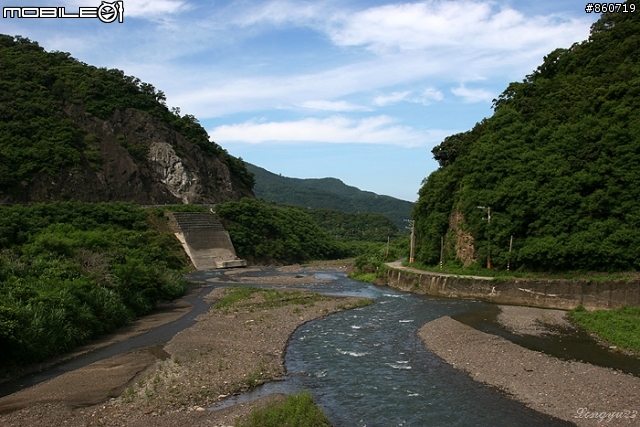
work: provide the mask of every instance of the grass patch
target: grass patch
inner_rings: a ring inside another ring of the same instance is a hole
[[[275,403],[264,408],[253,411],[247,421],[236,420],[235,427],[323,427],[331,427],[330,423],[319,407],[314,404],[312,397],[308,392],[303,392],[298,394],[290,396],[283,402],[279,403]]]
[[[376,273],[366,273],[358,271],[354,271],[354,272],[349,273],[348,277],[354,280],[370,283],[371,283],[376,279],[377,275]]]
[[[291,291],[281,291],[251,287],[231,287],[223,297],[214,304],[215,309],[224,310],[246,308],[254,310],[259,309],[266,309],[291,305],[311,305],[319,301],[329,300],[329,298],[313,292]]]
[[[581,306],[569,312],[569,316],[576,324],[597,335],[606,341],[617,346],[640,354],[640,306],[636,307],[626,307],[615,310],[603,310],[587,311],[584,307]]]
[[[232,306],[236,304],[241,301],[250,299],[254,293],[260,291],[260,288],[250,287],[232,287],[227,290],[226,295],[221,298],[214,304],[214,308],[219,309]]]
[[[409,267],[430,272],[458,275],[470,275],[491,277],[502,280],[508,280],[514,278],[543,279],[585,280],[606,281],[615,281],[632,280],[640,278],[638,272],[598,272],[580,271],[546,272],[509,271],[497,269],[486,269],[474,264],[466,268],[453,264],[445,264],[442,269],[438,266],[430,266],[417,262],[411,263],[404,261],[403,266]]]
[[[363,298],[349,304],[341,304],[337,307],[340,309],[349,310],[357,308],[364,307],[374,304],[374,300],[367,298]]]

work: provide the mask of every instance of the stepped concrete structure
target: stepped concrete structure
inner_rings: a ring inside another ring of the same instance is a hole
[[[246,261],[237,257],[229,235],[217,218],[212,213],[188,212],[166,213],[169,218],[169,223],[178,239],[181,243],[197,270],[203,270],[236,267],[243,267],[247,265]]]

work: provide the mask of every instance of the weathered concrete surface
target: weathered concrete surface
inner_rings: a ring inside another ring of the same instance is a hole
[[[465,299],[474,299],[503,304],[520,305],[569,310],[581,305],[589,309],[613,309],[625,306],[640,306],[640,282],[636,280],[632,281],[608,281],[523,279],[501,280],[437,274],[429,272],[420,273],[406,269],[392,268],[387,271],[387,284],[395,288],[416,293]]]
[[[174,230],[176,236],[197,269],[202,270],[233,267],[246,267],[246,261],[238,258],[228,233],[214,215],[207,213],[185,212],[168,213],[170,224]]]

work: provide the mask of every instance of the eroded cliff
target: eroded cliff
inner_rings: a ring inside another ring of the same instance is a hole
[[[34,175],[30,181],[23,180],[18,187],[2,195],[2,202],[22,202],[72,199],[84,201],[130,201],[142,204],[189,203],[214,203],[254,196],[252,190],[232,173],[227,165],[214,155],[207,153],[158,119],[144,112],[134,109],[116,110],[107,121],[91,115],[81,105],[73,104],[63,110],[82,134],[83,143],[79,153],[81,157],[79,165],[53,177],[42,173]]]

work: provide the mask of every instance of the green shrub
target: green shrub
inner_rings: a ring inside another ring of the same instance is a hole
[[[186,281],[180,276],[186,262],[179,256],[179,245],[172,236],[159,234],[147,227],[145,219],[148,213],[133,205],[117,203],[112,204],[100,203],[59,202],[50,204],[4,207],[0,209],[0,300],[0,361],[4,366],[39,361],[68,350],[90,339],[124,325],[129,319],[149,312],[158,301],[172,299],[182,295],[186,289]]]
[[[323,413],[321,409],[314,404],[311,394],[307,392],[303,392],[296,395],[290,396],[283,402],[272,404],[263,409],[254,410],[247,421],[237,420],[235,424],[236,427],[328,427],[332,425]]]

